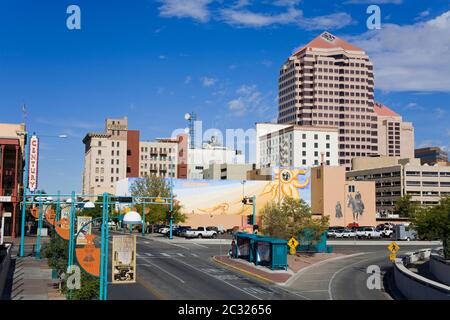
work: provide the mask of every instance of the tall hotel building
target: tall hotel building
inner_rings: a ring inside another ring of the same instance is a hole
[[[338,128],[338,135],[339,165],[345,166],[347,170],[351,170],[351,158],[378,155],[378,119],[374,109],[374,82],[373,65],[369,58],[364,51],[329,33],[325,32],[293,54],[281,68],[279,79],[279,101],[278,124],[294,124],[302,126],[314,126]]]

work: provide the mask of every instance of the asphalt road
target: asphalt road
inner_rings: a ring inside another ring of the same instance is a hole
[[[206,240],[174,242],[152,238],[144,238],[137,236],[137,283],[130,285],[109,285],[108,294],[108,299],[135,300],[169,299],[178,300],[272,300],[276,299],[285,300],[307,299],[334,300],[379,300],[392,299],[386,291],[383,279],[381,290],[369,290],[366,283],[369,276],[367,268],[373,265],[379,266],[383,277],[392,270],[392,265],[388,258],[389,253],[385,245],[364,245],[362,241],[355,245],[333,245],[334,252],[347,254],[351,256],[317,265],[304,271],[288,286],[271,285],[243,275],[220,266],[211,260],[212,255],[225,255],[229,249],[229,244],[210,243]],[[404,246],[399,253],[430,247],[429,245],[421,246]]]
[[[393,266],[389,259],[389,252],[385,245],[365,245],[360,242],[360,245],[337,245],[333,246],[334,252],[347,254],[350,256],[326,262],[303,271],[290,281],[289,285],[291,290],[294,290],[305,299],[316,300],[389,300],[393,299],[391,293],[396,291],[395,287],[389,279]],[[367,285],[368,280],[371,275],[368,271],[369,266],[378,266],[382,277],[380,280],[381,285],[380,289],[370,289]],[[430,247],[430,245],[417,246],[405,246],[396,254],[399,256],[404,253]]]
[[[109,285],[108,294],[108,299],[135,300],[147,299],[194,300],[270,300],[277,299],[286,300],[299,298],[294,294],[290,294],[286,289],[251,279],[222,267],[211,260],[212,255],[226,254],[229,249],[229,245],[188,243],[175,244],[137,237],[137,283],[132,285]]]

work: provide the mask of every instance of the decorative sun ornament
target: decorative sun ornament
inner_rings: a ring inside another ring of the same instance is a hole
[[[307,170],[301,169],[274,169],[274,181],[266,186],[263,194],[270,193],[272,194],[272,200],[278,199],[279,194],[283,200],[285,197],[291,197],[295,199],[300,199],[300,193],[299,189],[304,189],[309,186],[310,179],[307,175]],[[305,178],[302,180],[298,180],[302,176]]]

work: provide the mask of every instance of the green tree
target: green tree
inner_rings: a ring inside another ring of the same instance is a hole
[[[68,254],[68,242],[57,235],[53,234],[50,240],[46,245],[44,249],[44,256],[48,259],[48,264],[51,268],[56,270],[59,276],[68,275],[66,274]],[[69,299],[80,300],[91,300],[98,297],[99,289],[99,279],[88,274],[82,271],[81,276],[81,288],[78,290],[72,290],[71,295],[68,295]],[[63,283],[61,292],[67,295],[68,289],[65,283]]]
[[[413,223],[421,239],[427,239],[429,240],[438,239],[442,240],[444,249],[444,256],[446,260],[450,260],[450,196],[445,198],[442,198],[439,204],[435,206],[421,209],[414,217]]]
[[[393,213],[405,218],[412,217],[413,217],[419,208],[417,204],[411,201],[411,195],[405,195],[396,201]]]
[[[274,202],[268,203],[262,210],[262,215],[263,233],[273,237],[287,239],[293,236],[297,236],[299,232],[308,229],[313,230],[314,238],[318,239],[322,233],[326,231],[329,225],[328,221],[328,217],[314,218],[312,215],[310,206],[303,200],[299,200],[291,198],[286,198],[280,206]]]
[[[152,176],[146,176],[146,177],[135,180],[130,189],[132,196],[137,197],[154,197],[169,198],[171,190],[169,182],[163,178]],[[168,204],[152,204],[145,207],[149,209],[149,214],[145,214],[146,222],[153,224],[167,222],[170,208]],[[173,223],[180,223],[186,221],[186,216],[181,213],[181,206],[175,202],[173,208]],[[137,205],[136,208],[139,212],[142,212],[142,205]],[[173,195],[174,200],[177,195]]]

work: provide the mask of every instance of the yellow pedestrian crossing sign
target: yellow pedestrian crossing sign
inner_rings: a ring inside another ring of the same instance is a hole
[[[292,248],[296,248],[298,245],[299,244],[297,240],[293,237],[288,241],[288,246]]]
[[[389,251],[394,254],[395,254],[399,251],[400,247],[399,246],[396,242],[392,242],[388,247]]]
[[[397,257],[398,256],[394,253],[390,254],[390,261],[395,262],[395,261]]]
[[[290,254],[292,255],[296,254],[296,248],[299,244],[299,242],[294,238],[296,237],[292,237],[288,242],[288,246],[290,247]]]

